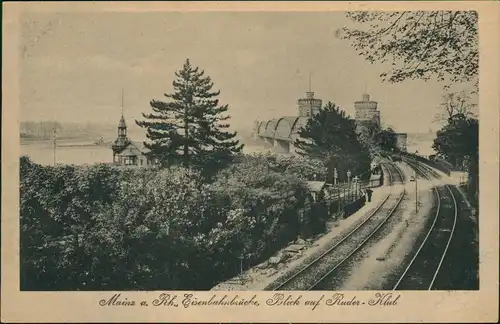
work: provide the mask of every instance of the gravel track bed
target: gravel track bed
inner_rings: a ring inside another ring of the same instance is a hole
[[[426,290],[430,287],[447,243],[451,234],[451,230],[454,220],[454,205],[447,188],[443,186],[438,188],[441,203],[439,213],[435,225],[416,258],[406,273],[404,278],[397,287],[398,290]]]
[[[384,204],[375,215],[370,218],[350,237],[341,243],[330,253],[326,254],[322,259],[310,266],[310,268],[302,272],[290,281],[279,288],[281,290],[308,290],[314,282],[326,274],[331,269],[332,264],[336,264],[342,260],[363,242],[384,220],[387,216],[388,212],[393,209],[401,193],[396,194],[392,194],[390,198]],[[335,244],[330,245],[334,246]]]
[[[393,290],[396,284],[413,258],[418,248],[423,242],[433,222],[437,207],[436,195],[431,191],[427,193],[427,201],[432,202],[432,204],[420,208],[417,216],[413,211],[410,217],[417,220],[416,222],[410,223],[411,229],[414,232],[412,236],[401,237],[401,241],[404,241],[404,245],[411,247],[403,253],[398,253],[397,248],[390,252],[386,259],[393,263],[393,265],[391,269],[387,271],[383,284],[377,289],[384,290]],[[415,203],[413,200],[412,205]]]
[[[380,231],[374,235],[373,239],[368,242],[348,260],[335,271],[336,275],[323,289],[359,291],[360,290],[392,290],[396,282],[411,260],[414,254],[415,246],[421,244],[433,217],[431,212],[434,196],[432,189],[432,182],[420,180],[418,197],[421,204],[415,213],[415,189],[414,182],[408,182],[406,186],[408,195],[402,203],[401,213],[397,212]],[[406,180],[409,174],[413,174],[411,168],[405,163],[398,163],[398,167],[402,169]]]
[[[402,273],[395,289],[400,290],[426,290],[430,288],[435,274],[451,233],[454,221],[454,206],[453,199],[445,185],[434,186],[433,191],[437,190],[439,194],[440,204],[439,210],[437,210],[438,206],[435,193],[433,193],[434,198],[434,202],[427,231],[422,231],[418,241],[423,243],[413,245],[415,250],[412,254],[413,258],[404,264],[412,262]],[[412,161],[407,161],[411,166],[416,165],[421,169],[416,172],[425,177],[424,172],[432,183],[434,178],[438,180],[439,176],[432,173],[429,168],[423,167]],[[424,238],[428,235],[427,239]]]
[[[314,290],[341,290],[339,289],[346,290],[344,287],[347,280],[356,270],[363,261],[370,256],[370,250],[388,235],[393,232],[394,229],[403,219],[404,212],[408,205],[409,199],[406,194],[400,204],[384,225],[358,250],[347,260],[314,288]]]
[[[433,286],[433,290],[479,290],[479,247],[475,239],[474,229],[477,225],[473,220],[471,211],[456,187],[451,187],[456,199],[459,212],[458,211],[456,228],[447,253],[445,257],[440,271]]]
[[[439,272],[432,287],[433,290],[479,290],[479,243],[477,231],[478,229],[477,216],[461,191],[456,184],[449,183],[449,187],[457,202],[457,218],[454,233]],[[447,175],[425,165],[425,169],[432,170],[433,176],[442,180],[447,178]],[[447,189],[447,195],[451,195]]]
[[[378,208],[380,202],[376,205],[375,205],[369,209],[365,210],[363,214],[357,219],[346,227],[340,235],[334,237],[327,243],[318,248],[302,260],[300,261],[301,265],[298,267],[296,267],[283,271],[281,276],[265,287],[264,290],[274,290],[289,278],[291,277],[301,269],[305,267],[341,241],[352,232],[355,228],[368,219],[373,212]],[[317,239],[321,239],[324,235],[322,235]],[[382,195],[386,195],[385,193]]]

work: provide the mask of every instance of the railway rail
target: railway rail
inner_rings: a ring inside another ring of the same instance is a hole
[[[435,215],[429,230],[415,254],[395,285],[393,290],[432,290],[446,255],[456,227],[458,210],[457,205],[457,201],[450,187],[446,184],[440,187],[433,187],[437,203]],[[434,170],[416,161],[404,158],[404,161],[411,166],[427,180],[431,180],[429,174],[436,178],[441,177]]]
[[[317,289],[323,281],[334,274],[335,270],[343,264],[355,253],[367,243],[379,230],[395,212],[406,194],[404,187],[401,193],[394,197],[393,186],[397,182],[404,183],[404,177],[400,170],[391,161],[383,165],[388,172],[391,191],[373,211],[369,216],[339,241],[330,248],[300,270],[276,286],[273,290],[310,290]]]

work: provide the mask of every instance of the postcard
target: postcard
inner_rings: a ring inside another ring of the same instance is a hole
[[[3,5],[2,214],[2,322],[82,322],[253,323],[498,322],[499,129],[500,49],[499,2],[175,2],[115,2],[7,3]]]

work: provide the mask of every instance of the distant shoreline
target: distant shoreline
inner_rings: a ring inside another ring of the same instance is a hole
[[[20,139],[24,141],[50,141],[54,138],[50,137],[41,137],[20,135]],[[58,136],[57,139],[60,140],[67,140],[80,139],[94,137],[96,136],[82,135],[78,135],[80,136]]]
[[[56,143],[58,143],[60,147],[74,147],[83,145],[86,146],[100,146],[95,144],[96,138],[88,136],[80,136],[76,137],[58,137]],[[20,137],[20,145],[34,145],[41,144],[45,145],[54,143],[52,138],[33,138],[35,137],[26,138]],[[62,143],[66,143],[62,145]]]

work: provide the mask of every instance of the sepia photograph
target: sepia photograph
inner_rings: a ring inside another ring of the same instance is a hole
[[[271,291],[267,306],[300,303],[290,292],[325,291],[333,306],[364,304],[344,292],[377,292],[369,305],[398,305],[404,291],[476,292],[493,283],[480,276],[483,239],[479,232],[480,172],[484,160],[480,145],[480,98],[479,57],[479,16],[476,10],[345,10],[332,11],[264,11],[54,10],[24,11],[17,17],[18,125],[18,184],[19,292],[108,292],[95,303],[108,307],[130,304],[127,291],[206,291],[205,298],[180,293],[192,305],[239,305],[257,303],[255,294],[235,296],[217,293]],[[176,303],[174,296],[162,294],[154,303]]]
[[[21,55],[20,193],[21,197],[21,290],[209,290],[380,290],[478,289],[478,118],[477,111],[478,77],[477,14],[473,11],[412,12],[256,13],[35,14],[23,17]],[[290,35],[290,30],[299,24],[302,28]]]

